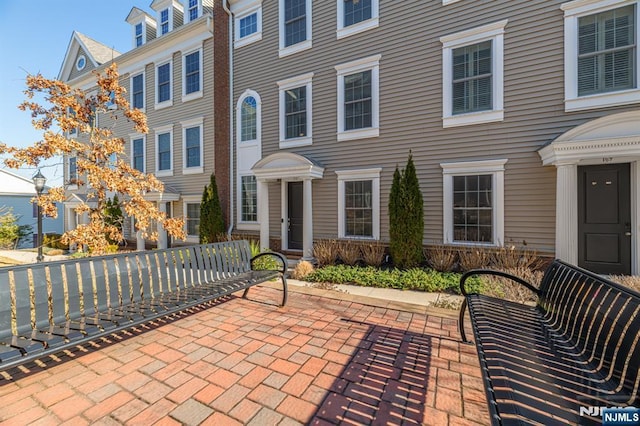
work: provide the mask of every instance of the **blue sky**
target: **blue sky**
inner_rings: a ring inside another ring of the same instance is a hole
[[[42,133],[34,130],[31,125],[31,118],[29,114],[18,110],[17,106],[24,100],[25,78],[28,73],[35,74],[39,73],[48,78],[57,78],[61,66],[74,29],[122,53],[131,49],[131,27],[125,20],[132,7],[137,7],[154,16],[153,10],[149,6],[152,0],[110,0],[106,1],[78,0],[0,0],[0,90],[0,141],[12,146],[26,147],[41,139]],[[49,179],[60,179],[62,175],[62,167],[51,164],[42,171]],[[36,170],[23,170],[16,172],[24,176],[31,177]],[[0,164],[0,168],[5,168],[4,164]]]

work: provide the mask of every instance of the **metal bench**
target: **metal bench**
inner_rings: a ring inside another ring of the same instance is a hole
[[[486,392],[492,424],[599,424],[602,407],[632,406],[640,408],[639,386],[640,382],[640,294],[580,268],[555,259],[545,272],[539,289],[519,278],[503,272],[488,270],[471,270],[460,278],[460,289],[465,298],[461,308],[459,326],[462,339],[467,342],[464,326],[465,307],[468,306]],[[494,275],[507,278],[530,289],[538,298],[535,307],[478,294],[467,294],[464,282],[473,275]]]
[[[143,251],[104,256],[0,268],[0,371],[65,350],[112,333],[177,313],[198,305],[215,300],[241,290],[245,298],[251,286],[277,278],[282,279],[283,291],[282,307],[286,304],[288,292],[286,279],[287,259],[279,253],[263,252],[252,258],[249,243],[244,240],[161,250]],[[253,270],[255,260],[268,256],[274,259],[278,270]]]

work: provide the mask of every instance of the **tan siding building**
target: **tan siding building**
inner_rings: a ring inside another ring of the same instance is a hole
[[[233,75],[236,211],[236,229],[260,232],[263,246],[280,239],[282,247],[310,257],[313,240],[322,237],[388,240],[388,200],[393,172],[412,152],[424,198],[425,222],[424,244],[443,243],[454,245],[524,245],[600,272],[639,273],[640,197],[640,65],[637,47],[640,6],[637,0],[592,1],[506,0],[487,2],[457,1],[331,0],[230,0],[234,24]],[[615,41],[606,33],[615,27],[619,37]]]

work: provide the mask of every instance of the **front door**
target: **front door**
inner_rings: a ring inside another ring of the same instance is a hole
[[[303,250],[303,182],[288,182],[288,249]]]
[[[582,166],[578,168],[578,262],[579,266],[600,274],[631,274],[631,219],[630,196],[630,164],[613,164],[596,166]]]

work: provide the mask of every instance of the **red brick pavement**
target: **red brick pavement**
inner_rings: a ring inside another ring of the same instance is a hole
[[[179,317],[113,336],[110,341],[100,341],[67,353],[6,372],[0,380],[0,421],[6,425],[89,424],[250,425],[305,424],[320,425],[343,424],[407,425],[488,424],[488,415],[474,346],[459,344],[454,318],[408,312],[292,292],[287,308],[278,308],[268,301],[278,300],[278,291],[270,288],[252,290],[252,301],[234,297]]]

